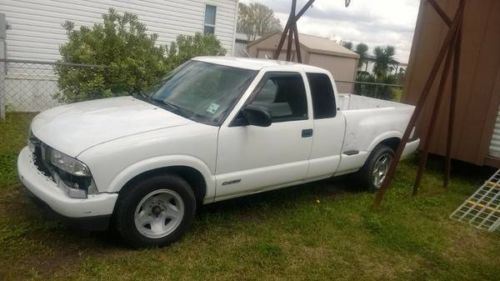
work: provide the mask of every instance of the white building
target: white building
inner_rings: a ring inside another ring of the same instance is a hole
[[[0,14],[4,14],[7,25],[6,36],[4,40],[0,35],[0,59],[17,60],[29,60],[55,62],[60,58],[58,47],[66,42],[67,36],[61,24],[68,20],[74,22],[77,27],[82,25],[89,26],[102,22],[102,15],[107,13],[109,8],[113,8],[121,13],[126,11],[137,15],[140,21],[146,25],[149,32],[158,34],[157,43],[162,45],[169,44],[179,35],[193,35],[197,32],[214,33],[229,55],[234,54],[235,35],[238,12],[238,0],[84,0],[0,0]],[[10,110],[23,111],[36,111],[44,109],[45,104],[36,107],[36,102],[42,99],[50,98],[50,92],[57,91],[56,82],[56,77],[43,78],[44,83],[39,85],[30,82],[30,87],[22,86],[19,81],[26,77],[20,77],[21,73],[7,69],[5,79],[5,103]],[[21,102],[19,97],[15,97],[8,90],[16,87],[26,89]],[[12,80],[17,80],[17,84],[13,84]],[[47,85],[47,80],[52,81]]]
[[[50,61],[55,61],[59,59],[59,46],[65,42],[67,38],[65,31],[61,25],[67,20],[74,22],[77,26],[82,25],[91,26],[95,23],[102,22],[102,14],[107,13],[109,8],[114,8],[119,12],[128,12],[138,15],[140,21],[144,23],[150,32],[158,34],[158,44],[167,44],[174,41],[178,34],[192,35],[196,32],[213,31],[229,54],[232,54],[233,47],[235,40],[235,31],[237,19],[237,0],[97,0],[0,0],[0,13],[4,13],[8,25],[6,42],[7,42],[7,59],[22,59]],[[209,22],[215,17],[215,22]]]

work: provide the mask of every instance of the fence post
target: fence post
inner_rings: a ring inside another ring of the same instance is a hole
[[[6,59],[7,48],[6,43],[6,32],[7,26],[5,18],[5,14],[0,13],[0,119],[3,120],[5,119],[6,111],[5,101],[6,97],[6,90],[5,81],[7,62],[5,61]]]
[[[5,76],[6,76],[5,71],[6,63],[4,60],[0,60],[0,120],[4,120],[6,116],[5,95],[6,97]],[[2,48],[0,46],[0,52]],[[1,46],[1,41],[0,44]]]

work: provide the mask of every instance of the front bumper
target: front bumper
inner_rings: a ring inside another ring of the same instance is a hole
[[[51,210],[60,215],[67,218],[82,219],[89,219],[92,217],[111,217],[118,195],[117,193],[104,193],[88,195],[87,199],[79,199],[71,198],[67,195],[66,191],[58,187],[57,184],[38,170],[34,163],[32,155],[28,147],[24,147],[19,155],[17,165],[19,177],[22,183],[35,198],[48,206]]]

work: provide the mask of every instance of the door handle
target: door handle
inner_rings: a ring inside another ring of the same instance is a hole
[[[302,138],[306,138],[314,136],[313,135],[313,129],[303,129],[302,132]]]

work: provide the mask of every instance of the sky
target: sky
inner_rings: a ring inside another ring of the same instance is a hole
[[[316,0],[313,5],[301,18],[298,22],[298,31],[302,33],[321,36],[336,40],[350,41],[355,44],[362,42],[369,46],[371,55],[375,46],[393,45],[396,49],[396,59],[403,63],[407,63],[409,58],[413,36],[420,0],[351,0],[350,6],[346,9],[344,0]],[[257,2],[264,4],[274,10],[275,14],[284,26],[288,18],[291,6],[291,0],[239,0],[244,3]],[[307,0],[297,0],[297,11],[303,7]]]

